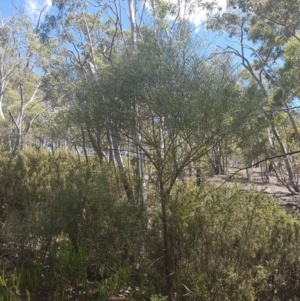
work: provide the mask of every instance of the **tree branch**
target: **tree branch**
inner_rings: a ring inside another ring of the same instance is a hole
[[[10,110],[8,110],[9,114],[9,115],[11,118],[17,129],[19,130],[19,127],[15,119]]]
[[[272,160],[278,158],[286,157],[289,156],[300,153],[300,150],[295,151],[284,154],[276,155],[277,156],[266,157],[263,159],[254,163],[243,168],[240,168],[229,177],[228,180],[232,178],[235,175],[241,171],[244,170],[251,168],[261,163]]]

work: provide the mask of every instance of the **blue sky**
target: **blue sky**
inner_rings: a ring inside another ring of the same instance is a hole
[[[11,1],[6,0],[2,0],[0,3],[0,12],[2,17],[5,18],[12,15],[16,11],[11,2]],[[24,0],[15,0],[15,3],[18,8]]]
[[[17,8],[26,13],[30,15],[31,19],[34,21],[38,16],[41,10],[41,9],[45,7],[45,12],[48,12],[51,8],[51,0],[0,0],[0,11],[2,18],[6,18],[13,15],[13,14],[17,13],[16,7]]]

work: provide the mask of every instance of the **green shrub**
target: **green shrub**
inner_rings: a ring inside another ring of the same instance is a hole
[[[176,291],[182,295],[187,294],[191,299],[204,300],[267,300],[272,298],[277,300],[289,300],[300,294],[300,286],[298,282],[300,275],[300,252],[299,237],[300,223],[278,206],[274,200],[253,191],[248,193],[242,192],[237,188],[228,189],[211,187],[204,189],[189,189],[178,193],[174,198],[170,211],[172,242],[176,266],[174,278],[176,283]]]
[[[121,296],[130,300],[165,300],[168,294],[177,300],[225,300],[236,301],[293,300],[300,295],[300,247],[299,240],[300,226],[299,221],[279,207],[273,199],[253,191],[243,192],[237,187],[229,188],[204,185],[197,187],[177,183],[171,194],[167,211],[167,219],[169,230],[167,238],[170,248],[172,291],[166,290],[161,209],[154,195],[148,203],[153,205],[146,211],[128,202],[125,196],[120,198],[114,169],[110,166],[91,161],[88,165],[81,162],[76,157],[64,152],[51,153],[44,151],[25,150],[16,156],[3,152],[0,156],[0,189],[1,211],[0,282],[0,300],[39,300],[43,298],[61,301],[71,299],[75,296],[81,300],[108,300]]]
[[[5,213],[2,217],[3,223],[1,230],[1,236],[4,243],[14,242],[17,247],[9,252],[13,252],[15,258],[12,264],[17,266],[17,273],[21,283],[18,287],[25,296],[27,290],[34,297],[39,290],[55,292],[52,297],[58,299],[63,297],[68,287],[70,291],[81,291],[86,286],[88,277],[94,278],[98,281],[104,281],[104,285],[100,284],[95,286],[102,287],[117,275],[123,275],[122,271],[130,266],[129,259],[137,257],[133,253],[140,251],[139,236],[139,211],[124,199],[119,199],[115,178],[110,165],[101,165],[91,160],[89,165],[83,164],[76,157],[64,152],[51,153],[44,151],[25,150],[16,156],[5,153],[0,158],[3,163],[0,167],[0,179],[4,185],[0,197],[4,201]],[[127,278],[122,276],[122,286]],[[89,276],[91,268],[95,275]],[[110,294],[115,291],[108,288]],[[1,169],[8,172],[1,172]]]

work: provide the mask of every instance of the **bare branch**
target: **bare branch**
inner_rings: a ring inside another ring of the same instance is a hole
[[[11,2],[15,9],[20,13],[21,13],[21,10],[18,8],[17,7],[14,1],[12,0],[11,1]]]
[[[263,159],[254,163],[243,168],[240,168],[229,177],[228,180],[232,178],[235,175],[241,171],[244,170],[251,168],[255,166],[264,162],[272,160],[278,158],[286,157],[300,153],[300,150],[296,150],[296,151],[285,153],[287,154],[282,154],[274,156],[266,157]]]
[[[40,22],[42,14],[46,8],[47,6],[46,4],[42,9],[39,14],[38,20],[35,30],[35,32],[37,32],[39,27]]]
[[[35,98],[36,94],[38,91],[40,87],[40,84],[38,84],[35,89],[29,101],[25,104],[24,109],[29,105],[27,104],[30,104]]]
[[[19,127],[15,119],[10,110],[8,110],[9,114],[9,115],[11,118],[14,124],[19,131]]]

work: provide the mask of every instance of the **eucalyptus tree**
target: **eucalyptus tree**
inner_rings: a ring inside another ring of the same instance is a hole
[[[50,99],[57,103],[58,111],[53,117],[54,122],[58,120],[66,125],[64,135],[59,138],[67,140],[69,145],[74,145],[80,154],[81,150],[85,155],[86,160],[88,163],[88,151],[91,150],[97,154],[101,162],[109,161],[120,171],[127,196],[132,199],[132,190],[121,154],[120,143],[118,136],[117,129],[111,128],[107,122],[109,115],[104,116],[92,117],[93,106],[90,101],[95,97],[102,99],[103,95],[95,95],[94,91],[105,71],[114,62],[116,53],[123,50],[127,42],[131,45],[129,34],[120,30],[122,28],[118,9],[114,10],[110,5],[104,6],[96,1],[93,2],[94,10],[88,5],[88,1],[58,1],[53,1],[59,12],[55,15],[47,15],[39,33],[44,41],[54,41],[56,45],[52,67],[47,78],[46,85]],[[108,11],[113,12],[107,16]],[[85,83],[83,87],[80,83]]]
[[[40,43],[36,30],[24,14],[19,14],[2,21],[0,28],[0,116],[2,119],[1,124],[3,131],[2,136],[7,142],[11,151],[16,153],[23,147],[27,133],[31,129],[33,124],[45,109],[42,103],[43,99],[43,95],[41,91],[43,69],[47,64],[47,46]]]
[[[295,97],[283,75],[285,62],[283,56],[286,44],[289,39],[293,38],[297,41],[297,32],[300,25],[298,15],[300,5],[299,1],[262,1],[251,1],[236,0],[228,2],[227,13],[216,15],[209,21],[209,27],[213,29],[223,30],[227,32],[230,37],[235,37],[238,47],[234,47],[230,44],[221,50],[234,54],[240,58],[243,66],[249,73],[258,86],[264,92],[264,99],[261,104],[261,110],[269,122],[271,133],[275,138],[282,154],[288,154],[287,148],[280,136],[276,117],[280,111],[285,113],[288,117],[291,125],[300,145],[300,137],[297,124],[295,120],[291,104]],[[295,192],[300,192],[293,170],[290,158],[286,155],[285,163],[289,179],[289,184]],[[253,61],[250,60],[250,54]]]

